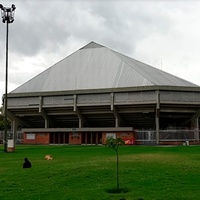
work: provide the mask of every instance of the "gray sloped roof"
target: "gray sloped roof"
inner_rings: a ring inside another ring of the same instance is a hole
[[[41,73],[11,92],[12,93],[41,92],[63,91],[72,90],[97,89],[130,87],[145,86],[174,86],[197,87],[199,86],[182,79],[160,70],[148,65],[126,56],[94,42],[91,42],[46,70]]]

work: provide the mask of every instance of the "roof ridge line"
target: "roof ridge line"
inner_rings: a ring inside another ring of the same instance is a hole
[[[157,84],[151,83],[153,82],[148,79],[134,68],[131,68],[133,67],[122,58],[115,54],[121,54],[120,55],[128,57],[128,58],[136,61],[141,63],[143,63],[139,61],[130,57],[118,52],[114,50],[112,50],[110,49],[115,55],[125,63],[132,69],[134,70],[144,78],[150,82],[151,84],[155,85]]]
[[[87,49],[94,48],[103,48],[104,47],[105,49],[105,46],[99,44],[93,41],[91,41],[91,42],[80,48],[79,50]]]

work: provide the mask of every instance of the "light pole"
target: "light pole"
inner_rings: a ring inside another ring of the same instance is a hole
[[[9,8],[7,7],[5,7],[1,4],[0,4],[2,20],[3,23],[6,23],[6,65],[5,86],[5,90],[4,107],[4,115],[5,119],[4,136],[4,151],[7,152],[7,120],[7,97],[8,79],[8,25],[9,23],[13,23],[14,19],[14,12],[16,8],[14,4]]]

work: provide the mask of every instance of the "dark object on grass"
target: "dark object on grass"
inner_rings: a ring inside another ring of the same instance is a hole
[[[30,160],[29,162],[28,158],[24,158],[25,163],[24,161],[23,166],[23,168],[31,168],[31,165],[32,167]]]
[[[128,193],[129,191],[129,189],[127,188],[122,188],[118,189],[116,188],[113,188],[105,190],[107,193],[115,194],[120,193],[125,194],[123,193]],[[125,198],[121,198],[120,200],[127,200]],[[138,199],[141,200],[143,199]]]

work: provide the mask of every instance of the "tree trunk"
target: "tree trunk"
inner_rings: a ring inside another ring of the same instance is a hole
[[[117,158],[116,163],[117,161],[116,166],[116,171],[117,185],[117,189],[119,192],[119,169],[118,162],[119,164],[118,160],[119,162],[118,153],[116,150],[116,160]]]

